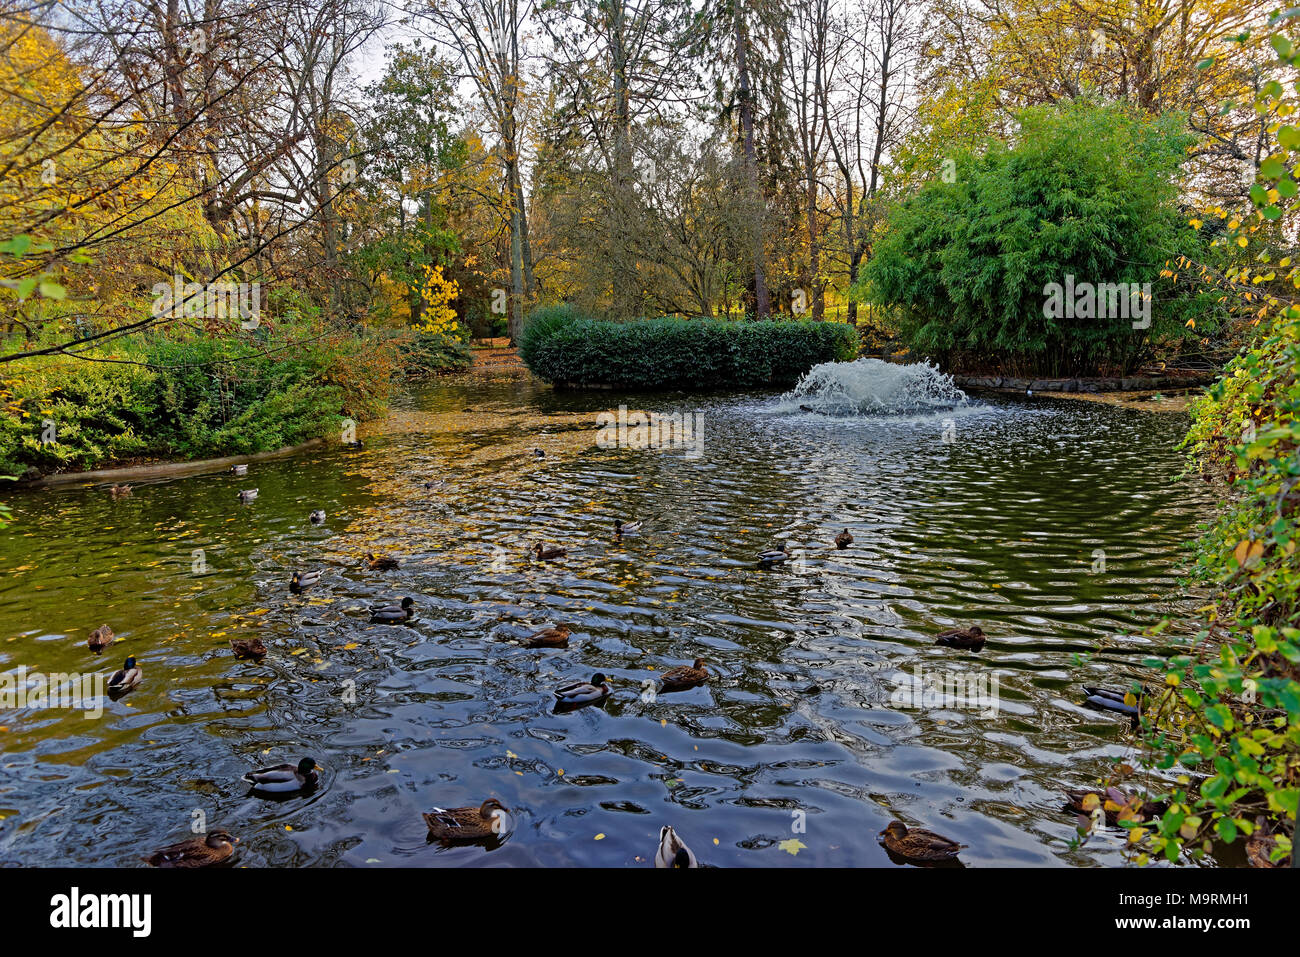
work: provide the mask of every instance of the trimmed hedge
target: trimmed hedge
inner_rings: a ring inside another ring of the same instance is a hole
[[[852,361],[860,350],[857,330],[848,324],[804,321],[747,321],[665,318],[627,322],[618,322],[586,318],[567,307],[548,307],[532,314],[521,338],[520,357],[533,373],[551,384],[598,385],[630,389],[698,389],[790,385],[814,365],[830,361]]]

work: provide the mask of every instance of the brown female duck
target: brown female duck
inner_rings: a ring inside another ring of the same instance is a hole
[[[489,798],[478,807],[465,807],[449,809],[435,808],[430,812],[423,814],[431,838],[447,842],[480,840],[501,836],[509,829],[509,811],[496,798]]]
[[[936,644],[966,650],[980,650],[986,642],[986,635],[979,626],[972,626],[967,629],[955,629],[943,632],[936,636]]]
[[[111,628],[105,623],[90,633],[87,644],[90,650],[97,653],[102,651],[111,644],[114,639],[114,634]]]
[[[954,860],[966,846],[922,828],[909,828],[897,821],[892,821],[880,834],[886,848],[900,857],[912,862],[934,863]]]
[[[567,554],[567,549],[558,547],[554,548],[545,548],[542,543],[537,543],[534,548],[536,560],[547,561],[565,557]]]
[[[261,638],[255,636],[250,638],[232,638],[229,642],[237,658],[249,658],[260,659],[267,654],[268,650]]]
[[[540,647],[567,647],[571,631],[567,626],[562,625],[541,630],[528,637],[525,642],[527,647],[533,648]]]
[[[661,677],[662,690],[667,691],[687,689],[705,682],[709,679],[709,673],[705,666],[705,659],[697,658],[691,666],[681,666],[673,668],[663,673]]]
[[[380,571],[396,570],[400,565],[400,560],[389,556],[376,556],[372,553],[367,553],[366,556],[367,563],[370,570]]]
[[[151,866],[162,868],[198,868],[210,866],[225,862],[233,855],[236,839],[223,829],[211,831],[205,838],[197,838],[164,847],[142,859]]]

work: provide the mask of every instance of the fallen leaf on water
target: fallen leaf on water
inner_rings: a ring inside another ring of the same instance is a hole
[[[806,846],[796,838],[792,838],[779,843],[778,847],[794,856],[802,849],[806,849]]]
[[[604,832],[596,834],[594,840],[600,841],[605,838]]]

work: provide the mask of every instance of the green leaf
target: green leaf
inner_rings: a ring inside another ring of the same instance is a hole
[[[67,294],[65,288],[60,284],[50,281],[42,281],[39,285],[41,295],[51,299],[60,300],[64,300]]]

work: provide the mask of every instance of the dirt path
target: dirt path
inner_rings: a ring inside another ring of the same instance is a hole
[[[472,376],[489,377],[505,376],[512,377],[525,377],[530,374],[520,359],[517,348],[510,346],[509,338],[500,338],[473,340],[470,345],[473,356],[473,364],[465,374]]]

